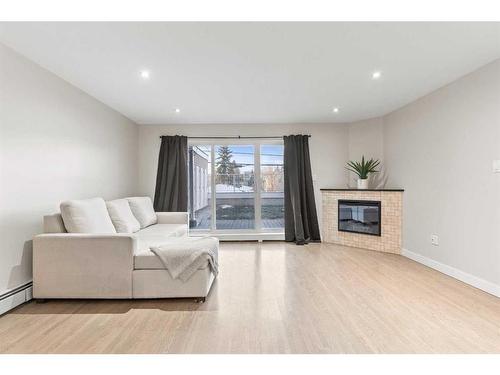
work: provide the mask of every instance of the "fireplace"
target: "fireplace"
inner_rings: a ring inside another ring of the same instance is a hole
[[[381,201],[355,200],[338,200],[338,231],[364,234],[377,236],[381,236]]]
[[[322,188],[322,241],[335,244],[401,255],[402,239],[403,189],[369,189],[363,190],[344,188]],[[358,215],[358,209],[360,205],[373,211],[367,211],[362,220]],[[351,233],[355,230],[359,233]]]

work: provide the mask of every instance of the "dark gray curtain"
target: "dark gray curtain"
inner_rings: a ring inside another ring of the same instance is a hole
[[[285,240],[291,242],[296,242],[297,245],[301,245],[311,242],[320,242],[320,233],[317,216],[311,170],[309,148],[307,135],[291,135],[289,136],[284,136],[284,191],[285,213]]]
[[[159,154],[155,193],[154,200],[154,207],[156,212],[172,212],[179,211],[186,212],[188,204],[188,186],[187,163],[187,137],[183,136],[163,136],[161,139],[161,145]]]

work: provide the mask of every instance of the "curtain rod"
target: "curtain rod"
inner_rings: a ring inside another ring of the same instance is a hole
[[[207,136],[194,136],[192,137],[187,137],[190,139],[283,139],[283,136],[262,136],[264,137],[258,136],[211,136],[213,137]],[[160,136],[160,138],[165,137],[167,136]],[[311,137],[311,134],[306,136]]]

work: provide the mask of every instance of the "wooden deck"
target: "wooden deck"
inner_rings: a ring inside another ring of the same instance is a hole
[[[216,220],[216,229],[225,230],[236,230],[255,229],[255,220],[239,219],[237,220]],[[284,219],[262,219],[262,228],[267,229],[277,229],[284,228]],[[202,220],[196,227],[191,229],[210,229],[211,225],[211,221],[210,216]]]
[[[223,230],[242,230],[255,229],[255,220],[251,219],[247,219],[227,220],[220,219],[216,221],[216,229]],[[197,212],[197,217],[198,223],[196,227],[191,229],[211,229],[211,217],[209,209],[205,209]],[[272,219],[268,219],[262,218],[262,228],[267,229],[277,229],[284,228],[284,218]]]

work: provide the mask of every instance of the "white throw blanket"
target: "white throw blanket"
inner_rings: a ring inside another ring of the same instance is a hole
[[[218,239],[211,237],[189,237],[185,238],[174,239],[160,246],[149,248],[153,253],[158,256],[170,274],[172,278],[176,279],[178,278],[184,282],[188,280],[196,271],[208,261],[214,275],[218,276]]]

